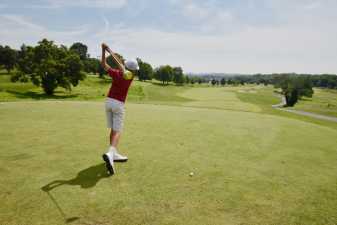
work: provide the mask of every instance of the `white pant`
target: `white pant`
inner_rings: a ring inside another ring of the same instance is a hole
[[[119,131],[118,132],[122,131],[123,126],[124,114],[125,114],[124,103],[115,99],[111,98],[108,97],[105,102],[105,106],[107,121],[107,128],[111,128],[115,131]]]

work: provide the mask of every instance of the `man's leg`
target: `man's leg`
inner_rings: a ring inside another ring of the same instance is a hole
[[[116,131],[112,129],[111,128],[110,135],[110,144],[109,151],[108,151],[110,155],[114,155],[113,156],[114,161],[119,162],[125,162],[129,159],[127,157],[118,153],[117,148],[121,134],[121,132],[120,131]]]
[[[110,175],[113,175],[115,173],[114,162],[113,164],[114,160],[113,153],[110,153],[110,148],[111,150],[112,146],[110,146],[107,153],[103,154],[103,160],[105,161],[107,170],[109,171]],[[110,128],[111,128],[111,134],[109,135],[112,136],[113,118],[113,113],[111,109],[111,104],[110,102],[106,102],[106,109],[107,123],[107,127]],[[113,139],[110,137],[110,143],[110,145]]]
[[[112,129],[111,128],[110,135],[110,145],[116,148],[117,148],[118,143],[120,138],[121,133],[117,131],[115,131]]]

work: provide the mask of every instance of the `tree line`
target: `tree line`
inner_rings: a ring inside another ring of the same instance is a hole
[[[86,73],[91,73],[98,74],[103,79],[105,72],[101,66],[99,59],[90,57],[88,53],[88,48],[85,44],[78,42],[72,44],[69,48],[63,45],[58,46],[52,41],[43,38],[36,46],[27,46],[23,44],[19,50],[12,49],[8,46],[0,46],[0,66],[6,69],[9,73],[14,69],[11,79],[14,82],[20,81],[25,82],[31,81],[34,85],[41,86],[46,94],[52,95],[57,87],[62,87],[68,90],[75,86],[86,77]],[[196,84],[208,83],[212,85],[237,85],[254,84],[273,85],[277,88],[281,88],[282,92],[286,99],[288,106],[293,106],[302,96],[310,97],[314,94],[312,87],[319,87],[337,89],[337,76],[332,74],[319,74],[321,75],[288,73],[284,74],[262,74],[248,75],[222,76],[199,76],[185,75],[181,67],[173,67],[169,65],[164,65],[154,68],[148,63],[137,57],[139,65],[138,77],[140,81],[145,81],[155,79],[165,84],[172,82],[178,85],[189,84]],[[107,60],[112,68],[117,68],[110,55]],[[117,53],[118,57],[123,61],[124,57]]]
[[[37,86],[41,86],[46,94],[52,95],[57,87],[62,87],[70,91],[73,86],[77,86],[79,82],[85,78],[87,73],[99,74],[102,79],[106,73],[102,67],[99,59],[90,57],[88,53],[88,48],[84,43],[77,42],[68,47],[64,45],[57,46],[53,41],[43,39],[35,46],[28,46],[23,44],[18,51],[7,46],[0,46],[0,66],[6,69],[9,74],[13,69],[11,80],[14,82],[26,82],[30,81]],[[169,65],[165,65],[154,68],[149,63],[145,62],[139,58],[137,58],[140,68],[137,75],[140,81],[143,81],[155,79],[165,84],[172,82],[178,85],[182,85],[185,83],[190,83],[190,79],[183,72],[182,67],[173,67]],[[112,68],[118,68],[111,56],[106,59]],[[121,60],[124,61],[124,57],[117,53]]]
[[[244,75],[197,75],[189,76],[191,81],[192,78],[195,83],[209,83],[215,86],[218,85],[231,85],[238,86],[236,85],[254,84],[261,85],[259,84],[266,85],[276,85],[279,81],[281,79],[288,77],[304,77],[312,82],[313,87],[327,88],[332,89],[337,89],[337,75],[331,74],[307,74],[285,73],[278,74],[266,74]]]
[[[294,106],[298,101],[304,97],[312,97],[314,93],[313,87],[328,88],[337,88],[337,76],[328,74],[318,75],[299,74],[291,73],[285,74],[269,74],[261,75],[263,74],[250,75],[228,76],[230,77],[214,78],[208,77],[208,82],[214,85],[243,85],[247,84],[268,85],[272,85],[276,88],[281,88],[281,93],[285,98],[286,102],[286,106]]]

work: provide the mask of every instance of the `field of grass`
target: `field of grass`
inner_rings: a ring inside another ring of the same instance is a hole
[[[163,86],[144,82],[135,82],[131,88],[126,110],[125,130],[120,143],[120,151],[128,155],[129,162],[117,164],[117,175],[107,177],[101,157],[107,147],[108,134],[106,129],[103,99],[109,83],[90,76],[67,98],[62,98],[66,93],[60,89],[54,100],[34,101],[38,99],[46,99],[42,92],[29,84],[19,85],[15,88],[8,83],[0,81],[0,99],[15,102],[0,102],[0,200],[0,224],[12,225],[27,224],[131,224],[228,224],[291,225],[295,224],[312,225],[336,225],[337,217],[337,124],[306,118],[273,109],[269,106],[279,102],[271,87],[253,86],[220,88]],[[36,94],[27,97],[27,90]],[[190,172],[194,172],[194,176],[189,176]],[[8,90],[19,92],[14,94]]]
[[[143,82],[135,81],[130,88],[128,96],[128,101],[133,102],[158,104],[173,105],[180,105],[183,103],[190,102],[186,105],[193,107],[217,108],[220,109],[261,112],[275,114],[274,110],[269,106],[279,103],[280,99],[273,92],[274,89],[270,86],[266,87],[262,86],[249,85],[236,87],[216,88],[207,88],[208,86],[195,84],[194,87],[201,87],[196,89],[191,87],[170,85],[168,86],[163,86],[158,82]],[[104,99],[111,82],[110,78],[100,79],[93,75],[88,75],[84,81],[81,81],[79,86],[73,88],[71,92],[66,91],[62,88],[57,89],[54,96],[48,96],[44,94],[41,88],[35,86],[30,83],[12,83],[8,74],[2,72],[0,75],[0,101],[41,100],[81,100],[100,101]],[[299,110],[337,117],[337,90],[325,89],[316,89],[313,98],[304,98],[293,108]]]
[[[11,83],[9,75],[0,75],[0,101],[43,100],[80,100],[101,101],[105,98],[111,83],[111,78],[100,79],[96,76],[88,75],[84,81],[81,81],[79,86],[73,88],[70,93],[62,88],[57,88],[55,92],[54,96],[48,96],[43,93],[42,88],[37,87],[30,83]],[[160,104],[164,102],[167,104],[176,104],[190,100],[183,97],[178,96],[177,93],[189,88],[187,87],[182,87],[171,85],[167,86],[163,86],[159,83],[153,82],[154,83],[134,81],[130,88],[128,96],[128,101],[139,102],[137,101],[156,103]]]

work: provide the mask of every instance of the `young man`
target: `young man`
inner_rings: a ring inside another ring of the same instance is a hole
[[[108,151],[102,156],[104,161],[105,161],[108,172],[112,175],[115,173],[114,161],[126,162],[128,158],[118,153],[117,148],[118,143],[120,138],[123,125],[124,116],[125,112],[124,105],[130,84],[131,84],[134,77],[139,68],[136,60],[126,60],[125,65],[117,55],[113,53],[107,45],[103,43],[102,46],[102,55],[101,62],[102,66],[112,79],[112,83],[105,103],[105,107],[107,119],[107,127],[111,129],[110,134],[110,145]],[[106,52],[110,53],[113,59],[117,65],[119,69],[113,69],[107,64],[105,54]]]

